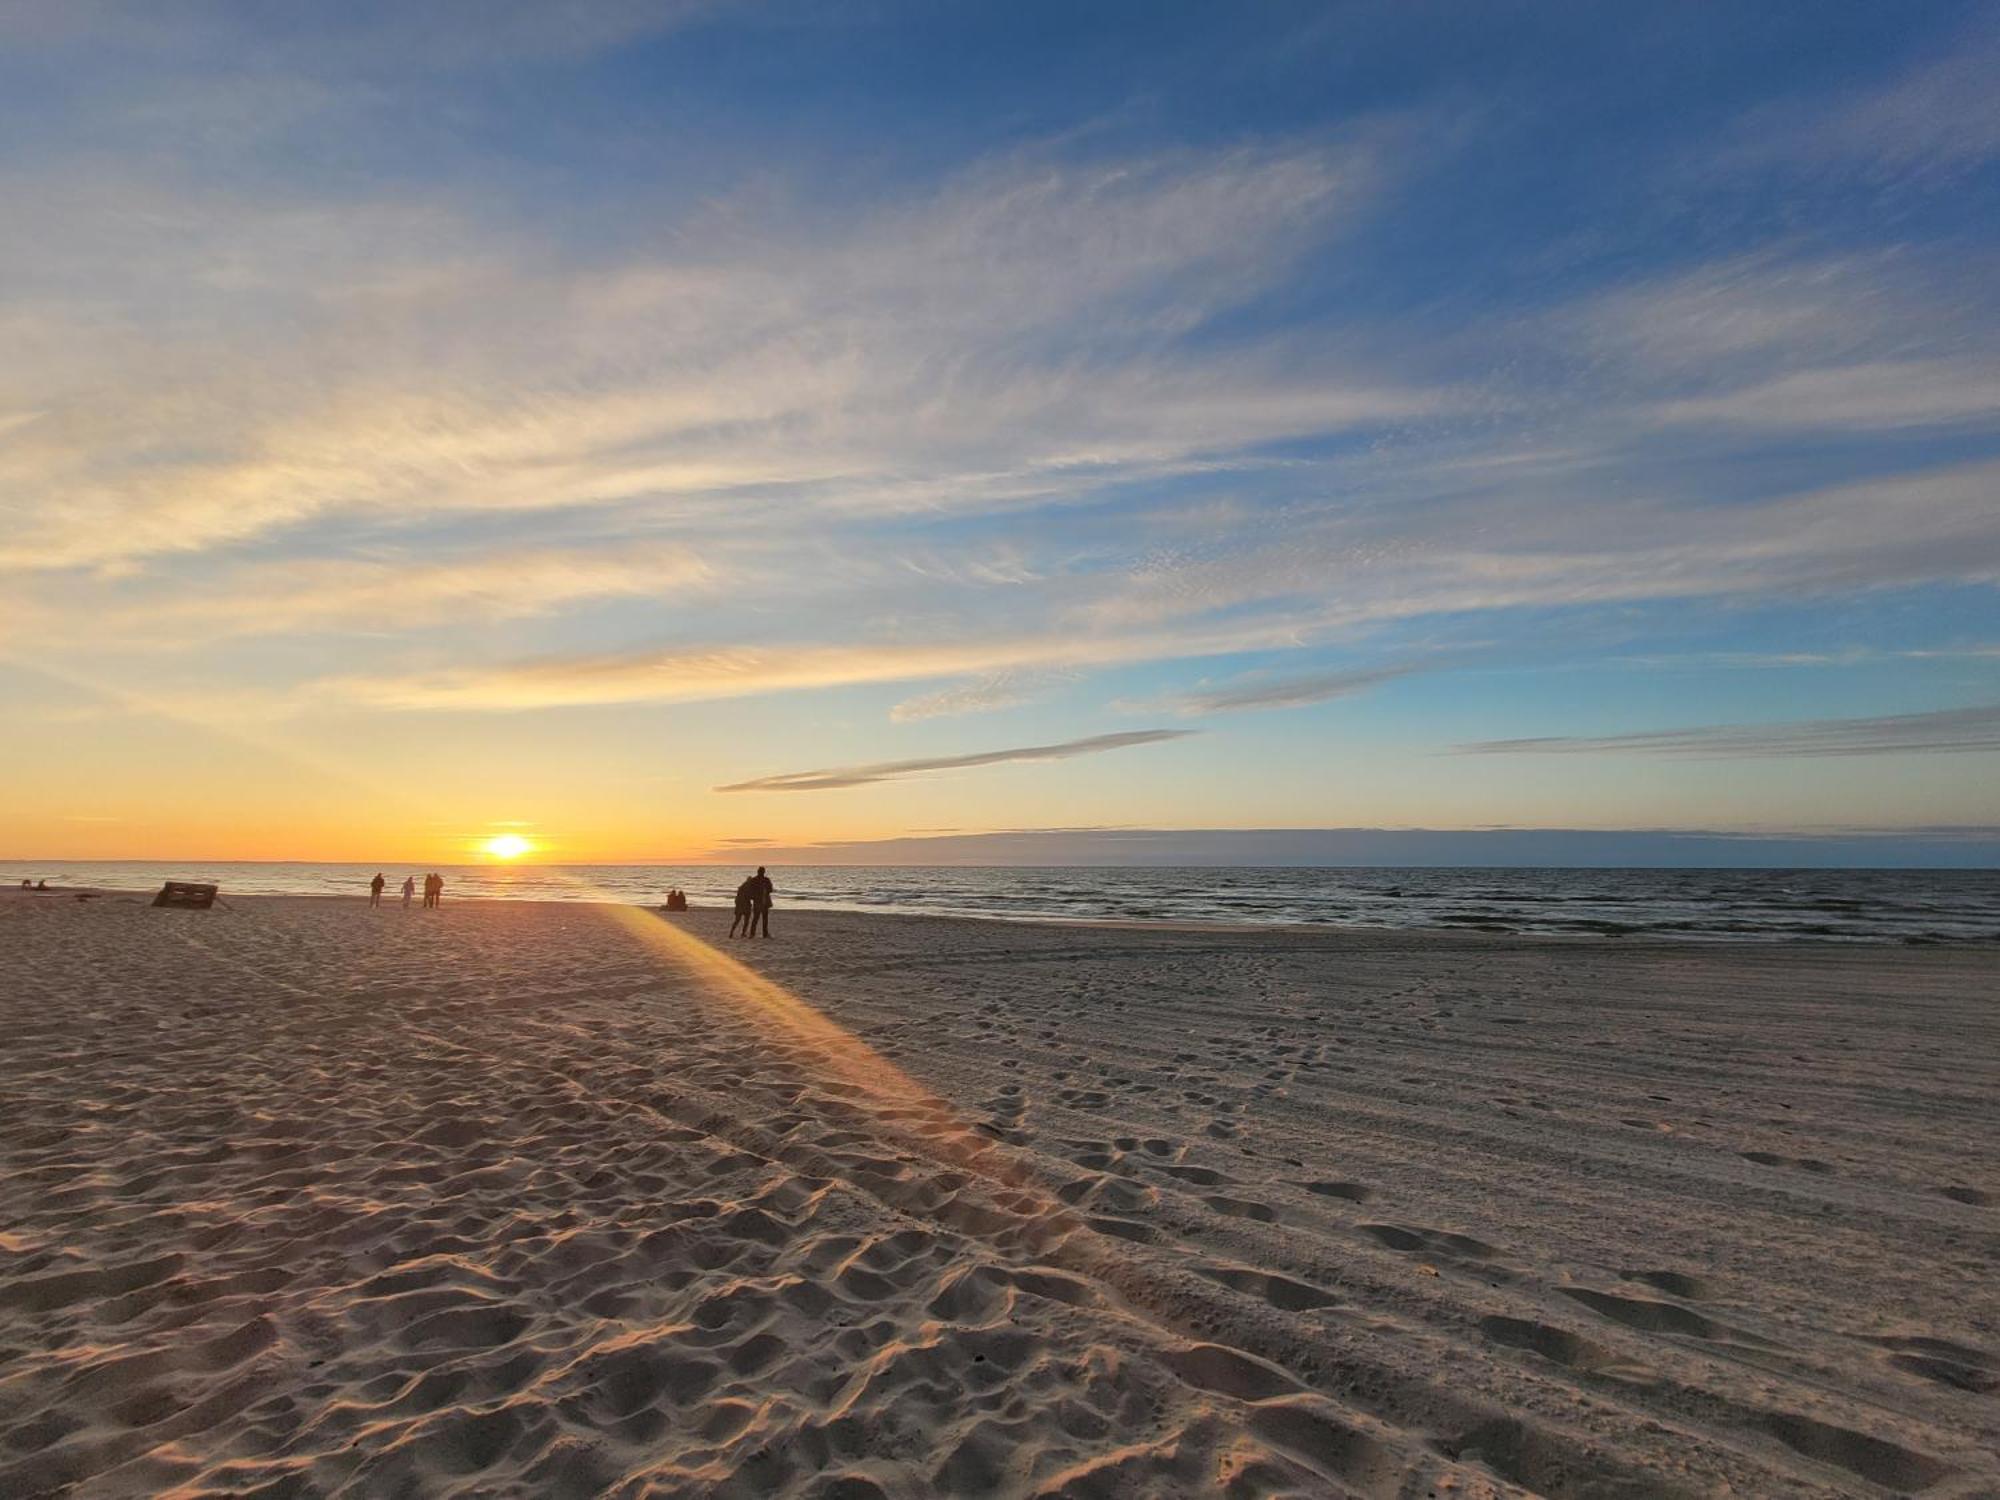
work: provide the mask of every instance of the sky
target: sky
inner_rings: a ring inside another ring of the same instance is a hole
[[[0,717],[13,760],[0,792],[0,855],[57,858],[443,859],[510,831],[556,862],[699,859],[1062,830],[1684,830],[1863,842],[1892,859],[1943,844],[2000,853],[2000,11],[1989,4],[1276,4],[399,0],[0,0]]]

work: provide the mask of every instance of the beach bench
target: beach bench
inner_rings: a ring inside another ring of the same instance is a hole
[[[214,884],[167,881],[150,905],[156,908],[162,907],[205,910],[213,907],[219,888]]]

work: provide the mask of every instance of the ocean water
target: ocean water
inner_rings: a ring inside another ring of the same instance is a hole
[[[1589,869],[775,866],[779,907],[960,915],[1006,919],[1081,918],[1378,927],[1423,927],[1604,937],[1929,942],[2000,942],[2000,871]],[[725,906],[748,866],[486,866],[444,866],[447,899],[613,900],[654,906],[676,885],[698,906]],[[363,894],[376,867],[356,864],[189,863],[44,862],[30,866],[0,863],[0,883],[45,876],[52,884],[153,891],[167,878],[215,881],[228,894]],[[404,875],[422,869],[388,866],[391,902]]]

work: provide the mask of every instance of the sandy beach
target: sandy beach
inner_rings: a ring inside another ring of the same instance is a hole
[[[2000,1492],[2000,958],[1993,949],[1620,944],[1438,934],[1061,926],[784,911],[772,943],[727,943],[728,913],[499,902],[371,911],[359,900],[258,898],[206,913],[8,893],[0,906],[0,1496],[321,1495],[1076,1496],[1991,1496]]]

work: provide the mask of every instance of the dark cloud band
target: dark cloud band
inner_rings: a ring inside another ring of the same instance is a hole
[[[1966,709],[1873,717],[1816,720],[1767,725],[1723,725],[1598,737],[1546,737],[1484,741],[1457,746],[1458,753],[1485,755],[1526,754],[1629,754],[1702,758],[1840,756],[1919,753],[1959,753],[2000,750],[2000,704]]]

